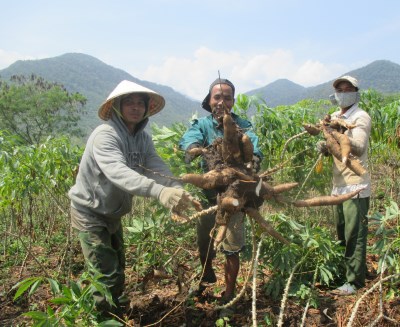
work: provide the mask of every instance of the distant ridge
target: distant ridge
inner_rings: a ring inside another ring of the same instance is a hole
[[[250,91],[245,94],[250,95],[256,95],[266,100],[269,107],[273,107],[284,104],[295,104],[300,100],[305,98],[307,93],[307,89],[306,88],[291,81],[286,79],[280,79],[271,83],[266,86]]]
[[[0,79],[7,80],[13,75],[26,75],[35,74],[49,81],[57,82],[65,86],[69,92],[78,92],[84,95],[88,100],[87,106],[88,110],[88,114],[82,118],[82,122],[87,134],[102,122],[97,116],[97,110],[100,105],[119,82],[125,79],[138,83],[162,94],[166,99],[166,106],[159,114],[152,117],[150,121],[162,125],[169,126],[175,122],[180,121],[185,123],[189,121],[194,112],[198,112],[202,115],[202,109],[199,102],[194,101],[183,95],[175,91],[170,87],[146,81],[140,80],[124,71],[106,64],[94,57],[85,54],[77,53],[69,53],[56,57],[37,60],[21,60],[0,71]]]
[[[162,94],[166,99],[166,107],[159,113],[149,120],[161,126],[169,126],[176,122],[188,123],[193,114],[196,113],[200,116],[207,115],[206,111],[201,108],[200,102],[192,100],[188,97],[174,90],[168,86],[141,80],[120,69],[111,66],[89,55],[78,53],[68,53],[56,57],[38,60],[31,60],[17,61],[7,68],[0,71],[0,79],[8,81],[12,75],[26,75],[35,74],[44,78],[49,81],[57,82],[63,85],[71,92],[78,92],[84,95],[88,100],[87,106],[88,114],[82,118],[82,125],[88,135],[101,121],[97,116],[97,108],[119,82],[126,79],[139,83]],[[275,107],[279,105],[292,105],[305,98],[320,99],[326,99],[333,92],[332,85],[333,80],[313,87],[304,87],[285,79],[280,79],[263,87],[246,92],[247,95],[258,95],[265,100],[269,107]],[[385,94],[400,93],[400,65],[387,60],[377,60],[366,66],[341,74],[355,76],[359,81],[361,89],[374,89]]]
[[[261,88],[247,92],[248,95],[257,95],[266,101],[268,106],[273,107],[280,105],[292,105],[303,99],[309,98],[314,99],[327,99],[329,95],[333,93],[332,84],[334,80],[315,86],[306,88],[285,79],[280,79]],[[357,78],[361,89],[374,89],[385,94],[400,93],[400,65],[387,60],[377,60],[368,65],[358,69],[341,74],[341,76],[346,75],[350,75]]]

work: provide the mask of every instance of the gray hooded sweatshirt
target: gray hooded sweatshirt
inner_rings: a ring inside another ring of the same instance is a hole
[[[88,140],[81,161],[75,185],[71,189],[68,194],[71,200],[71,206],[78,214],[72,215],[72,226],[80,230],[88,230],[99,227],[106,227],[110,232],[114,232],[120,225],[121,217],[132,210],[132,199],[134,195],[158,199],[160,193],[164,186],[182,187],[180,183],[151,172],[155,172],[167,176],[172,176],[171,171],[156,152],[151,136],[144,129],[148,122],[148,117],[138,125],[135,133],[131,134],[119,116],[113,113],[111,119],[94,130]]]

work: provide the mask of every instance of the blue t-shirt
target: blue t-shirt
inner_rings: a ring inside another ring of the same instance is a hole
[[[185,133],[182,137],[179,143],[180,149],[185,150],[192,144],[196,143],[203,147],[206,147],[210,145],[218,138],[223,138],[223,128],[218,128],[218,123],[211,114],[208,116],[193,120],[191,126]],[[253,128],[251,123],[247,120],[240,118],[237,114],[231,113],[233,119],[236,124],[242,129],[245,134],[249,136],[254,148],[254,154],[258,156],[261,160],[264,157],[258,146],[258,136],[253,132]]]

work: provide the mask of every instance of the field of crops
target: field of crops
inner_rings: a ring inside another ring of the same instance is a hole
[[[218,282],[199,295],[195,292],[201,270],[196,249],[195,222],[180,223],[172,220],[169,213],[156,202],[148,199],[136,198],[130,214],[123,219],[127,255],[126,290],[131,302],[124,319],[100,322],[91,299],[92,286],[98,284],[96,277],[87,276],[77,239],[70,227],[68,190],[73,185],[83,148],[72,144],[67,136],[49,137],[38,145],[26,145],[15,135],[0,130],[0,326],[256,326],[398,326],[400,319],[400,137],[400,97],[385,97],[373,91],[362,93],[361,106],[371,115],[372,123],[369,156],[369,168],[372,179],[372,192],[369,216],[368,257],[368,281],[366,287],[349,297],[337,297],[328,292],[343,282],[342,250],[336,241],[332,206],[302,208],[272,200],[264,202],[259,213],[290,243],[285,245],[270,236],[254,222],[247,220],[247,246],[243,254],[237,289],[242,290],[235,316],[225,319],[219,318],[216,308],[223,288],[223,257],[219,253],[216,259]],[[256,98],[239,95],[235,107],[236,113],[244,117],[251,106],[257,109],[252,121],[265,157],[260,170],[265,171],[276,169],[268,181],[273,185],[295,182],[299,185],[287,193],[289,199],[305,199],[330,193],[332,157],[319,157],[315,144],[322,138],[304,133],[303,123],[315,123],[334,110],[329,102],[304,100],[292,106],[270,108]],[[200,171],[196,160],[189,168],[184,165],[184,154],[176,147],[186,128],[185,124],[177,123],[168,128],[153,125],[152,134],[157,150],[177,177],[191,171]],[[186,188],[195,196],[201,197],[200,189],[187,183]]]

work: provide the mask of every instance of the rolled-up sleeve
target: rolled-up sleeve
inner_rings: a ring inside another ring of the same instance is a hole
[[[191,125],[191,126],[184,134],[181,139],[179,143],[179,148],[183,150],[186,150],[190,145],[195,143],[200,144],[204,146],[205,144],[205,135],[204,131],[202,131],[198,120],[194,120]]]
[[[354,123],[356,127],[352,129],[347,131],[347,134],[350,140],[351,148],[351,153],[356,156],[361,156],[367,149],[369,143],[369,139],[371,128],[371,121],[370,117],[366,114],[361,114],[355,118]]]

